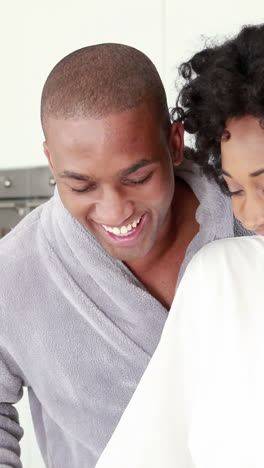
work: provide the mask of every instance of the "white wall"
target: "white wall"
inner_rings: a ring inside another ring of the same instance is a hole
[[[59,60],[68,53],[78,48],[95,43],[106,42],[121,42],[139,48],[151,58],[159,70],[167,91],[170,106],[174,104],[175,96],[174,81],[177,77],[176,67],[184,60],[188,59],[192,53],[204,45],[202,36],[228,35],[236,33],[242,24],[259,23],[264,21],[264,11],[263,0],[252,0],[243,4],[243,0],[222,0],[217,2],[208,0],[135,0],[131,1],[121,0],[20,0],[7,2],[1,1],[0,29],[1,78],[0,95],[1,108],[0,117],[0,132],[1,140],[0,167],[21,167],[45,164],[41,143],[43,138],[39,118],[39,106],[41,90],[48,73]],[[21,420],[26,432],[22,446],[22,460],[25,468],[42,468],[43,464],[33,441],[32,429],[26,398],[19,405]]]
[[[1,85],[0,97],[1,107],[0,121],[1,139],[0,167],[9,167],[35,165],[46,163],[42,154],[42,135],[39,118],[39,105],[42,86],[51,68],[66,54],[76,49],[90,44],[104,42],[121,42],[137,47],[150,56],[158,68],[166,88],[170,106],[174,103],[176,93],[174,86],[177,65],[202,45],[201,36],[224,35],[237,32],[241,25],[247,23],[258,23],[264,20],[264,8],[262,0],[252,0],[248,2],[241,0],[222,0],[217,2],[208,0],[180,0],[110,0],[18,0],[14,2],[3,2],[0,18]]]
[[[34,432],[33,422],[31,417],[28,399],[27,389],[25,389],[23,398],[16,406],[19,413],[20,423],[24,430],[24,435],[20,443],[21,451],[21,459],[23,468],[45,468],[45,465],[39,450]]]
[[[3,78],[4,88],[4,113],[1,113],[2,143],[2,149],[0,159],[0,167],[36,165],[44,162],[41,143],[43,139],[39,119],[39,106],[41,91],[46,77],[55,64],[64,56],[70,52],[81,47],[95,43],[106,42],[120,42],[132,45],[145,51],[163,73],[163,48],[164,8],[162,0],[135,0],[131,1],[113,0],[109,1],[105,0],[77,0],[73,1],[65,0],[24,0],[16,3],[18,7],[14,16],[14,2],[6,3],[1,20],[1,46],[8,71]]]
[[[259,24],[264,22],[264,5],[263,0],[181,0],[166,0],[165,30],[164,48],[166,55],[164,60],[165,64],[164,74],[166,87],[170,105],[173,105],[176,94],[174,82],[177,77],[177,65],[191,57],[196,52],[203,48],[206,39],[211,38],[221,41],[238,33],[241,26],[248,24]]]

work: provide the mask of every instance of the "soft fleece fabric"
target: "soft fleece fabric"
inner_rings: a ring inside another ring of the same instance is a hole
[[[146,371],[96,467],[97,468],[264,468],[264,435],[264,321],[263,306],[264,238],[255,237],[226,239],[212,243],[199,251],[190,263],[176,293],[160,342]]]
[[[23,385],[28,387],[30,403],[36,434],[45,463],[50,468],[93,468],[112,434],[158,344],[168,312],[156,299],[149,294],[123,263],[109,256],[90,233],[71,216],[56,193],[52,199],[32,212],[9,234],[0,241],[0,423],[0,467],[21,468],[19,443],[22,433],[16,411],[12,405],[22,397]],[[180,278],[192,256],[204,245],[218,238],[245,234],[240,225],[234,221],[229,199],[223,195],[215,184],[200,176],[194,166],[189,163],[178,170],[178,175],[187,181],[200,201],[200,206],[197,211],[197,219],[200,224],[200,231],[190,244],[180,274]]]

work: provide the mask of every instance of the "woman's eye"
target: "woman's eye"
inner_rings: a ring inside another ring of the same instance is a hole
[[[230,197],[241,194],[243,192],[242,190],[232,191],[228,189],[228,194]]]
[[[148,181],[152,176],[154,171],[152,171],[152,172],[142,179],[134,180],[128,180],[124,182],[127,184],[131,184],[133,185],[142,184]]]
[[[225,179],[222,179],[224,191],[224,193],[230,197],[237,195],[239,195],[244,191],[241,189],[235,190],[231,190],[231,188],[229,188],[227,182],[226,183]]]

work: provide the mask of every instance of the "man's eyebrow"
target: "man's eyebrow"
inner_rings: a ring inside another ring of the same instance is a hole
[[[88,176],[87,176],[71,171],[69,171],[65,170],[65,171],[58,173],[59,177],[64,178],[68,178],[78,180],[88,181],[92,178]]]
[[[264,168],[260,169],[254,172],[249,174],[250,177],[256,177],[264,173]],[[223,169],[222,170],[222,174],[226,175],[228,177],[232,178],[232,177],[228,172]]]
[[[155,164],[158,160],[159,159],[154,159],[150,160],[142,159],[131,166],[125,169],[121,170],[119,174],[122,176],[127,176],[141,168],[146,166],[149,165]],[[92,179],[91,178],[90,176],[85,175],[71,171],[66,170],[59,173],[59,177],[63,178],[67,178],[84,181],[88,181]]]
[[[137,162],[131,166],[126,169],[120,171],[120,175],[123,176],[127,176],[135,172],[139,169],[146,166],[154,164],[158,162],[158,160],[156,157],[155,159],[147,160],[148,159],[143,159]]]

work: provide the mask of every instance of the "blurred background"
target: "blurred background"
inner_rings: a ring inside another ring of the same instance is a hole
[[[39,119],[40,97],[45,79],[55,64],[63,57],[74,50],[88,45],[105,42],[116,42],[131,45],[141,50],[149,56],[157,67],[165,86],[169,106],[173,106],[176,98],[175,80],[179,83],[177,69],[181,62],[187,60],[196,51],[203,47],[206,40],[211,39],[220,41],[237,33],[242,25],[264,23],[264,7],[263,0],[252,0],[248,3],[241,0],[222,0],[218,2],[210,0],[136,0],[130,1],[118,0],[14,0],[8,2],[1,0],[0,33],[1,73],[0,100],[1,104],[0,123],[1,148],[0,157],[0,238],[33,208],[49,198],[53,194],[54,181],[46,166],[46,162],[42,150],[43,137]],[[22,462],[24,468],[44,468],[35,440],[26,395],[18,405],[21,421],[25,434],[22,444]]]

